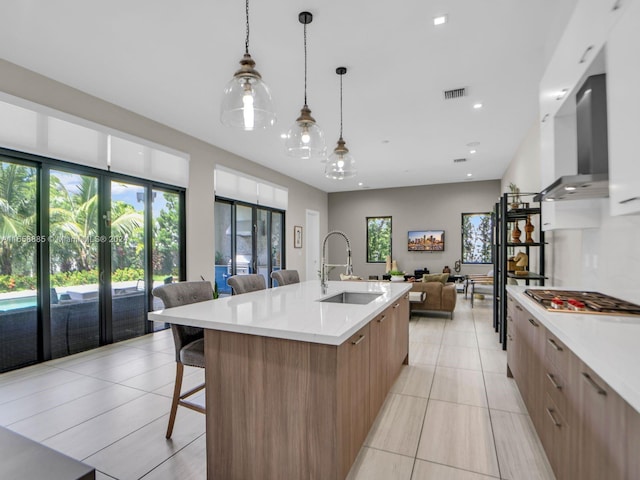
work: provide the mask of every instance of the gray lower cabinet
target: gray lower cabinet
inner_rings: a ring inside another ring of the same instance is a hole
[[[551,465],[558,480],[602,480],[625,480],[640,479],[640,414],[628,404],[601,378],[563,343],[542,325],[540,321],[509,294],[508,321],[512,323],[508,343],[508,371],[514,377]]]

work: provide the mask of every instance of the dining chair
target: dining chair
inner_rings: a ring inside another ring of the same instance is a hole
[[[181,390],[185,365],[195,367],[204,368],[205,364],[204,351],[204,329],[197,327],[171,324],[176,354],[176,377],[168,427],[166,434],[167,439],[171,437],[178,406],[183,406],[201,413],[206,413],[205,408],[186,399],[205,388],[204,382],[182,394]],[[213,299],[213,290],[210,281],[193,281],[168,284],[155,287],[152,292],[154,296],[162,300],[166,309],[205,301]]]
[[[235,295],[266,289],[265,277],[260,274],[246,274],[242,275],[235,275],[228,278],[227,283],[232,289],[232,293]]]
[[[300,283],[299,275],[297,270],[279,270],[271,273],[271,278],[277,282],[278,286],[282,286],[291,284]]]

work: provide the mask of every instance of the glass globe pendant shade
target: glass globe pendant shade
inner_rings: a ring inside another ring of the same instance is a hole
[[[324,134],[315,121],[307,105],[301,109],[301,115],[296,120],[294,124],[288,131],[285,146],[288,155],[304,160],[313,158],[324,159],[326,155],[326,146],[324,138]]]
[[[232,79],[225,88],[221,106],[221,121],[224,125],[249,131],[273,126],[276,122],[276,115],[273,107],[271,95],[269,89],[262,79],[259,73],[253,68],[255,63],[247,52],[240,62],[241,66]]]
[[[325,169],[325,176],[330,179],[339,180],[347,179],[355,177],[357,172],[355,165],[355,160],[346,147],[344,141],[341,136],[333,153],[329,157]]]

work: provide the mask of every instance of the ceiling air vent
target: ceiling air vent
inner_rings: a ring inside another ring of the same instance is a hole
[[[458,98],[466,96],[466,88],[462,87],[464,88],[459,88],[455,89],[447,90],[444,91],[444,99],[446,100]]]
[[[454,163],[460,163],[465,162],[468,160],[465,158],[458,158],[453,160]]]

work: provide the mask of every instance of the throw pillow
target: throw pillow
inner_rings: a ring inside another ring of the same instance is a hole
[[[422,280],[424,282],[440,282],[444,284],[445,284],[450,274],[446,273],[438,273],[436,274],[429,274],[423,275]]]

